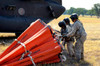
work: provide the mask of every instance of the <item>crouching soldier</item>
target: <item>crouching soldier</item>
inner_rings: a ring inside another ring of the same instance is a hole
[[[72,38],[70,37],[66,37],[66,36],[68,33],[68,28],[66,28],[66,25],[64,21],[60,21],[62,22],[59,22],[58,26],[59,25],[60,28],[61,26],[61,29],[62,41],[63,39],[62,44],[65,48],[65,44],[67,44],[67,46],[68,52],[70,57],[73,57],[74,56],[73,43],[74,42]]]
[[[75,13],[70,16],[71,20],[75,23],[72,25],[72,31],[67,34],[67,37],[70,37],[75,36],[76,41],[75,46],[75,55],[78,63],[81,59],[84,59],[84,57],[83,53],[84,49],[83,45],[86,39],[87,34],[86,33],[82,23],[78,20],[78,15]]]
[[[70,39],[67,43],[67,46],[70,46],[66,48],[68,48],[70,56],[74,57],[75,56],[74,51],[74,49],[73,44],[75,40],[74,41],[74,37],[70,37]],[[64,18],[63,22],[64,21],[65,22],[68,33],[67,34],[72,31],[72,24],[71,26],[69,18]]]

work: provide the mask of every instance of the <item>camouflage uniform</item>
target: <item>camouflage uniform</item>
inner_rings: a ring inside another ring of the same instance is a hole
[[[82,59],[84,56],[83,57],[83,52],[84,50],[83,45],[86,39],[87,34],[86,33],[83,27],[83,24],[79,21],[77,20],[72,26],[72,31],[66,35],[68,36],[66,37],[70,37],[75,36],[76,40],[75,47],[75,55],[78,60]]]
[[[66,39],[62,41],[66,42],[64,43],[63,43],[65,47],[65,43],[66,43],[67,44],[67,48],[70,56],[73,56],[74,55],[73,42],[74,42],[73,39],[75,38],[64,38]],[[63,34],[66,35],[70,32],[71,32],[72,30],[71,26],[67,25],[66,26],[66,30],[61,29],[63,30],[61,30],[62,36]]]

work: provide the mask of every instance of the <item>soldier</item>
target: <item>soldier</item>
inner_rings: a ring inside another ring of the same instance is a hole
[[[75,36],[76,41],[75,46],[75,55],[78,63],[79,61],[84,59],[83,51],[84,51],[83,45],[86,39],[87,34],[86,33],[82,23],[78,20],[78,15],[75,13],[70,16],[71,20],[75,23],[72,25],[72,31],[66,35],[68,36],[66,37],[70,37]]]
[[[64,37],[68,32],[67,28],[66,30],[66,25],[64,21],[60,21],[58,24],[60,28],[61,26],[61,30],[60,30],[62,37],[63,43],[62,44],[64,48],[65,46],[65,38]]]
[[[66,28],[66,25],[64,21],[61,21],[61,23],[60,21],[58,25],[61,27],[61,33],[63,41],[62,44],[64,47],[65,49],[65,44],[67,44],[67,46],[68,52],[70,57],[73,57],[74,56],[73,43],[73,39],[69,37],[68,39],[66,36],[68,32],[68,28]]]
[[[72,57],[76,56],[74,54],[73,42],[74,44],[74,38],[72,37],[68,37],[70,38],[68,42],[67,40],[67,46],[69,53],[70,56]],[[69,18],[64,18],[63,22],[64,21],[65,22],[67,30],[68,33],[72,31],[72,24],[71,26]]]
[[[72,24],[71,26],[69,18],[64,18],[63,22],[64,21],[66,25],[66,27],[68,30],[68,32],[71,32],[72,30]]]

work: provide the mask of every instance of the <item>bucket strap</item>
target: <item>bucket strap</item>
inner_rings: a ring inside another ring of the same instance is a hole
[[[32,62],[34,66],[36,66],[35,62],[34,62],[32,57],[31,54],[33,52],[27,51],[26,47],[24,43],[22,43],[16,39],[14,40],[18,42],[18,44],[21,44],[25,49],[25,53],[24,52],[19,60],[22,60],[23,59],[25,54],[29,53],[28,55],[31,59]]]
[[[19,60],[22,60],[24,57],[25,53],[24,52]]]
[[[27,50],[25,44],[16,39],[14,40],[18,42],[18,44],[20,44],[24,47],[25,51],[26,54],[27,52]]]
[[[67,59],[65,55],[60,55],[61,62],[67,61],[65,60]]]
[[[24,57],[26,53],[24,52],[19,60],[22,60]],[[27,51],[27,53],[32,53],[28,51]]]
[[[32,57],[30,53],[28,56],[29,56],[34,66],[36,66],[35,62],[34,62]]]

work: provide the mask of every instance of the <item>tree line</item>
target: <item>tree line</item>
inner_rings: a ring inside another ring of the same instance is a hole
[[[71,7],[70,9],[65,11],[64,14],[68,14],[71,15],[73,13],[77,13],[78,15],[82,15],[82,16],[86,15],[90,15],[91,17],[95,15],[96,16],[99,18],[100,18],[100,3],[96,3],[98,4],[94,4],[94,6],[89,10],[88,10],[84,8],[77,8]]]

